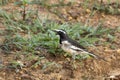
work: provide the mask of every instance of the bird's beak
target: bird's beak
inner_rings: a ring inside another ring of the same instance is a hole
[[[57,32],[55,28],[54,30],[51,31],[56,32]]]
[[[53,29],[55,30],[51,30],[57,34],[58,30],[57,29]]]
[[[59,30],[55,29],[51,31],[58,32],[58,31]]]

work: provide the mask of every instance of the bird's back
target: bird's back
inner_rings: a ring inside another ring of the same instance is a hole
[[[84,49],[86,48],[81,45],[76,41],[69,38],[68,41],[73,45],[79,48]]]

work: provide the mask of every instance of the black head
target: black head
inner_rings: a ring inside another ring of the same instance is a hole
[[[59,29],[52,30],[57,33],[56,34],[60,36],[60,44],[61,42],[61,41],[65,40],[69,37],[68,36],[65,30]]]

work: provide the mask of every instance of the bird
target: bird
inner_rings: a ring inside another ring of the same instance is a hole
[[[99,59],[104,59],[102,58],[97,55],[86,50],[86,48],[81,45],[76,41],[70,38],[65,30],[61,29],[55,29],[53,30],[58,36],[59,34],[59,41],[60,45],[63,50],[64,51],[71,54],[73,59],[75,59],[76,55],[80,55],[78,54],[82,55],[86,54],[94,58]]]

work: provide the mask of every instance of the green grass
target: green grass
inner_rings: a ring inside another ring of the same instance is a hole
[[[120,4],[119,4],[118,0],[115,1],[117,2],[113,3],[110,3],[110,0],[108,0],[108,3],[107,4],[103,3],[99,4],[101,3],[94,3],[93,9],[94,9],[100,12],[104,12],[103,13],[115,15],[120,14],[119,7]]]
[[[0,5],[4,5],[10,2],[10,0],[0,0]]]
[[[16,22],[15,17],[16,16],[21,16],[21,15],[17,13],[13,15],[14,14],[9,14],[2,10],[1,9],[0,15],[4,20],[4,25],[7,27],[6,30],[5,40],[1,47],[5,53],[10,53],[12,51],[20,51],[28,53],[30,53],[34,54],[36,51],[36,47],[39,47],[44,49],[49,53],[54,54],[52,55],[61,54],[64,52],[58,47],[59,45],[59,37],[51,30],[56,29],[62,29],[66,30],[66,31],[71,38],[74,39],[79,42],[79,44],[83,45],[84,47],[91,46],[95,46],[93,45],[97,42],[99,42],[99,39],[104,37],[105,36],[111,39],[112,41],[113,37],[114,36],[110,35],[111,30],[106,28],[103,28],[102,25],[99,25],[96,27],[85,26],[80,23],[75,23],[69,24],[71,23],[66,23],[60,24],[53,21],[50,21],[46,19],[41,19],[38,17],[35,19],[31,19],[31,21],[24,20],[18,19]],[[34,13],[33,15],[35,15]]]
[[[13,69],[17,72],[21,71],[19,70],[21,69],[25,66],[24,65],[21,61],[12,60],[14,61],[10,61],[10,62],[7,66],[7,68],[12,69]]]

